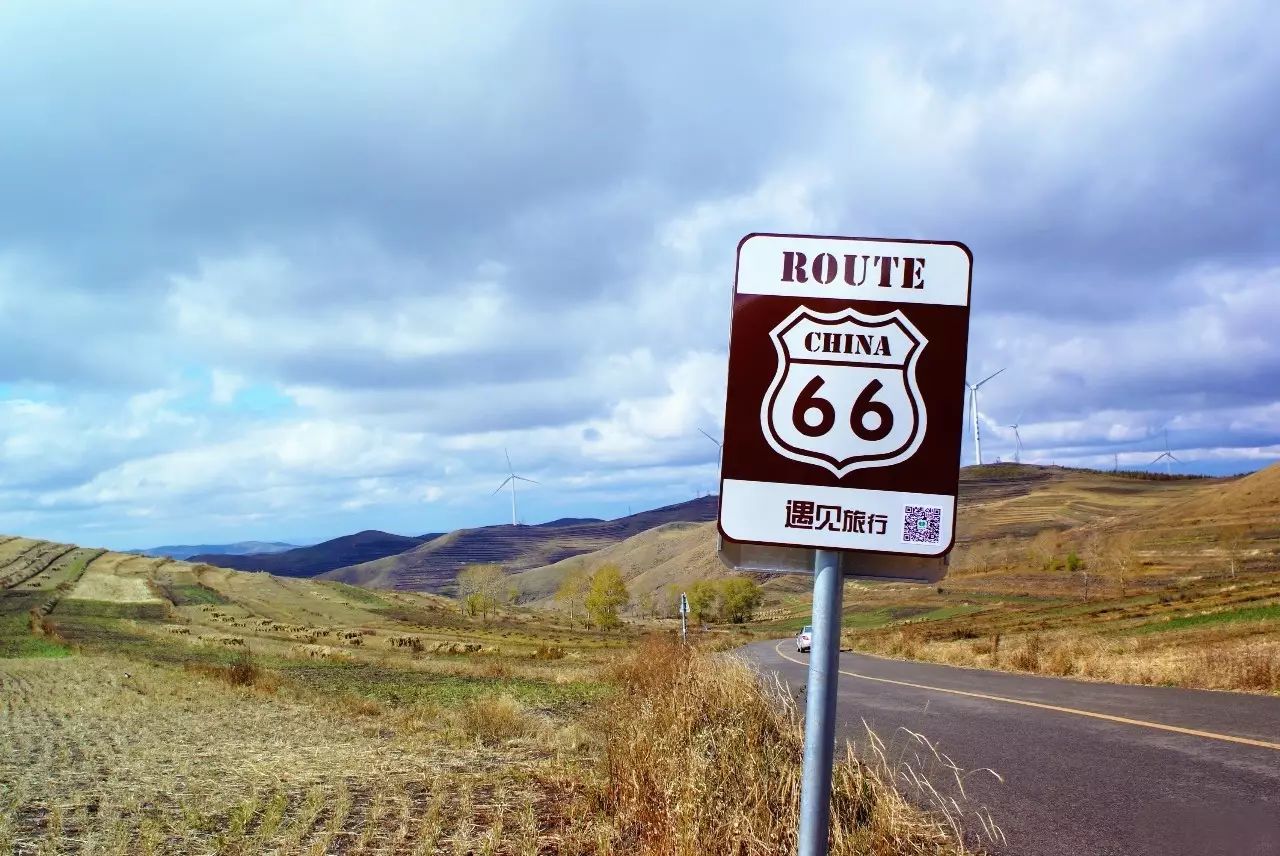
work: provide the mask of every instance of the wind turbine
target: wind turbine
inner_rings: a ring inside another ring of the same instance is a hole
[[[723,446],[722,441],[718,440],[712,435],[700,428],[698,428],[699,432],[710,441],[715,444],[718,450],[718,456],[717,463],[718,467],[722,467]],[[711,495],[709,491],[707,495]]]
[[[974,441],[975,463],[980,466],[982,462],[981,454],[979,420],[978,401],[978,390],[986,383],[1004,371],[1005,367],[975,384],[966,383],[970,396],[970,406]]]
[[[1152,466],[1162,460],[1166,461],[1166,474],[1171,475],[1171,462],[1183,463],[1179,459],[1174,456],[1169,449],[1167,433],[1167,428],[1164,429],[1165,451],[1155,458],[1148,466]]]
[[[509,454],[504,446],[504,453],[508,466],[509,476],[498,487],[491,495],[495,495],[510,483],[512,511],[512,526],[518,525],[516,493],[516,481],[522,481],[534,484],[541,484],[533,480],[515,474],[510,459]]]
[[[718,447],[719,452],[718,459],[721,455],[722,457],[723,447],[722,441],[718,440],[713,436],[701,428],[698,428],[699,432]]]
[[[1017,421],[1009,426],[1014,430],[1016,443],[1015,452],[1015,463],[1020,463],[1020,456],[1023,446],[1018,429],[1019,425]],[[1021,417],[1019,415],[1019,422]]]

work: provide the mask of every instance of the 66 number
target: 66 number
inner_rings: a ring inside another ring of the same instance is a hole
[[[892,409],[882,402],[872,400],[883,387],[883,382],[874,378],[860,393],[854,403],[850,417],[850,425],[855,435],[863,441],[872,442],[881,440],[889,434],[893,427],[894,419]],[[814,376],[802,390],[793,407],[792,416],[793,424],[797,430],[809,437],[820,437],[831,431],[835,424],[836,412],[830,401],[816,396],[825,383],[822,377]],[[809,409],[816,409],[821,416],[817,425],[809,425],[805,418]],[[874,427],[868,428],[865,421],[867,416],[874,414],[879,419]]]

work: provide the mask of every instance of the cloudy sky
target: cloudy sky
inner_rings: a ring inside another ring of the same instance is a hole
[[[0,7],[0,531],[117,547],[254,538],[316,540],[371,526],[411,534],[509,520],[504,498],[489,495],[504,476],[504,445],[521,473],[538,481],[520,508],[527,523],[569,514],[607,516],[693,497],[716,484],[715,447],[697,431],[719,432],[734,246],[750,230],[961,239],[976,255],[971,376],[1009,369],[984,389],[984,455],[1010,457],[1018,417],[1029,461],[1144,466],[1168,443],[1190,472],[1239,472],[1280,458],[1280,16],[1269,2],[900,4],[805,3],[25,2]]]

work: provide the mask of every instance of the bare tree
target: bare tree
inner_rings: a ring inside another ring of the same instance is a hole
[[[1236,525],[1224,529],[1219,538],[1219,542],[1223,551],[1228,558],[1230,577],[1235,580],[1238,568],[1242,565],[1246,552],[1246,546],[1249,540],[1249,532],[1246,526]]]
[[[586,599],[589,592],[591,581],[591,576],[584,561],[578,561],[563,579],[555,595],[557,601],[563,604],[571,619],[575,621],[586,619]]]
[[[1127,583],[1131,580],[1139,562],[1136,532],[1121,532],[1111,537],[1106,546],[1107,566],[1116,580],[1122,597],[1127,594]]]
[[[457,579],[459,596],[462,602],[464,611],[473,616],[479,616],[486,622],[499,605],[511,599],[512,592],[501,566],[490,564],[476,564],[467,566],[458,575]]]
[[[1053,570],[1056,562],[1059,545],[1059,534],[1052,530],[1043,530],[1034,537],[1028,546],[1028,557],[1034,569],[1049,571]]]
[[[963,570],[972,573],[981,573],[989,568],[991,555],[990,546],[987,542],[977,541],[972,541],[965,546],[961,562]]]
[[[1082,581],[1083,599],[1089,601],[1089,588],[1092,576],[1105,574],[1108,569],[1109,559],[1101,535],[1094,534],[1086,541],[1081,551],[1071,548],[1066,556],[1066,569],[1070,574],[1079,575]]]

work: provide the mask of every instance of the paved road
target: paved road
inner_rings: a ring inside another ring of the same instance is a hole
[[[1005,779],[971,776],[966,785],[975,801],[987,806],[1009,841],[996,852],[1026,856],[1218,856],[1280,856],[1280,698],[1155,687],[1114,685],[906,662],[844,652],[840,665],[838,735],[863,743],[863,719],[882,738],[900,746],[907,739],[901,727],[926,735],[965,769],[993,768]],[[791,641],[756,643],[743,649],[749,658],[778,673],[798,695],[806,683],[808,654],[798,654]]]

